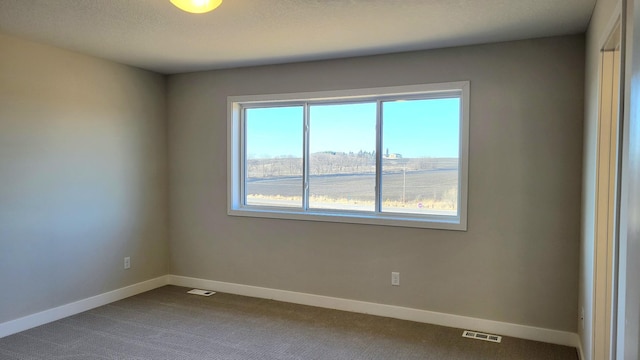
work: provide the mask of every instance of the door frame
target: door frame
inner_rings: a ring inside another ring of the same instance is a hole
[[[599,111],[597,131],[596,162],[596,175],[594,233],[593,293],[592,298],[593,303],[592,316],[593,320],[591,354],[594,359],[614,359],[616,355],[618,288],[619,256],[619,231],[621,164],[622,133],[624,94],[624,6],[620,6],[615,13],[609,26],[606,38],[601,43],[599,91]]]

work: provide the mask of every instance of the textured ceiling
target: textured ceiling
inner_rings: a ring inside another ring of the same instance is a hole
[[[0,0],[0,31],[119,62],[163,73],[174,73],[191,71],[396,52],[581,33],[586,29],[596,0],[224,0],[221,6],[211,13],[198,15],[185,13],[177,9],[167,0]]]

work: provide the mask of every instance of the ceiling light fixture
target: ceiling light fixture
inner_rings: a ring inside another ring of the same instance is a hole
[[[211,11],[218,7],[222,2],[222,0],[170,0],[173,5],[184,11],[197,14],[204,13]]]

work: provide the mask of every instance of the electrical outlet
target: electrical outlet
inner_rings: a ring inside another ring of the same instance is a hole
[[[400,284],[400,276],[399,272],[392,272],[391,275],[391,284],[394,286],[399,286]]]
[[[131,257],[125,257],[124,260],[124,269],[129,269],[131,267],[130,258]]]

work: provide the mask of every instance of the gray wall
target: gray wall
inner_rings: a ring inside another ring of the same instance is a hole
[[[167,139],[166,130],[165,78],[159,75],[0,34],[0,322],[6,321],[166,274],[167,270],[168,226]],[[131,256],[132,269],[123,271],[123,256]]]
[[[584,77],[584,36],[573,36],[380,56],[195,73],[169,76],[168,103],[170,151],[170,270],[172,274],[387,304],[575,332],[578,292]],[[469,210],[468,232],[463,232],[316,222],[231,217],[226,214],[226,96],[233,95],[262,94],[415,84],[471,80]],[[390,271],[401,272],[401,287],[390,287]]]

